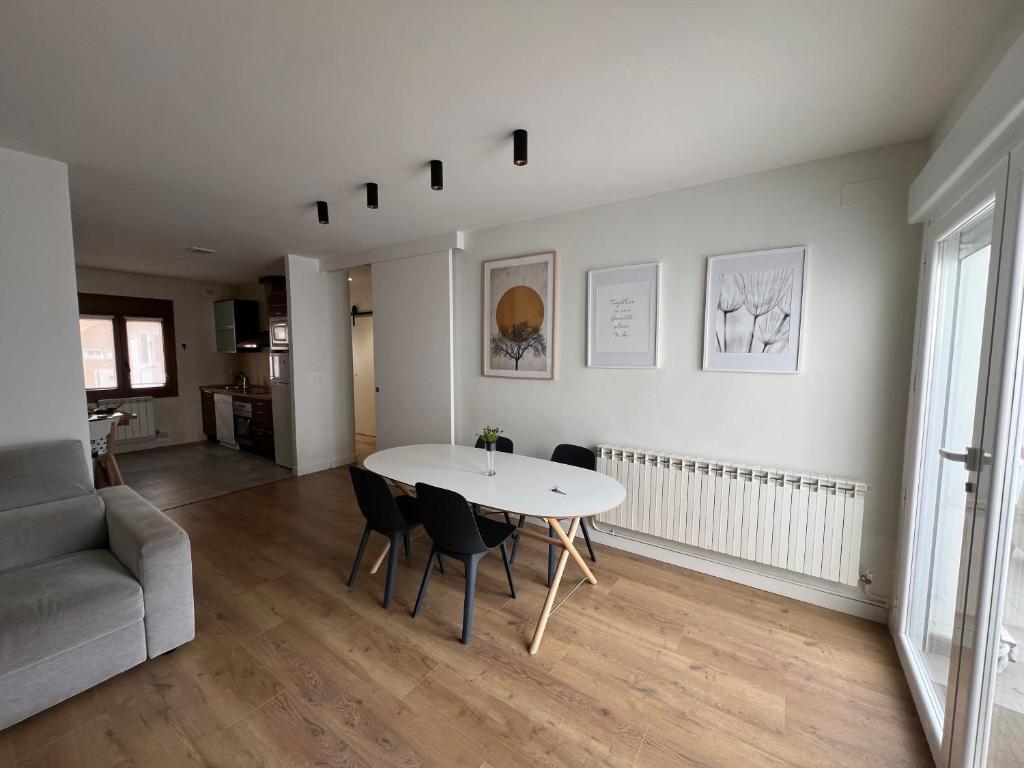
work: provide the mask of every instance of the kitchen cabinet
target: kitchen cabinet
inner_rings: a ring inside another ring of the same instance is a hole
[[[259,302],[252,300],[224,300],[214,302],[215,320],[216,348],[218,352],[239,352],[239,344],[253,339],[259,336]]]
[[[255,452],[273,460],[275,456],[274,449],[274,432],[272,402],[264,400],[257,400],[253,402],[252,448]]]
[[[252,392],[244,393],[233,388],[215,385],[206,385],[200,388],[203,423],[203,430],[209,440],[234,443],[239,450],[253,452],[274,460],[275,454],[273,403],[265,388],[255,388]],[[229,402],[232,424],[232,438],[226,442],[224,437],[218,437],[216,402],[218,397]],[[237,407],[243,403],[248,407],[244,408]]]
[[[287,317],[287,294],[284,290],[272,292],[268,295],[268,316],[272,318],[279,317]]]
[[[213,393],[202,389],[200,394],[201,400],[202,424],[203,431],[210,442],[217,442],[216,417],[215,412],[214,397]]]

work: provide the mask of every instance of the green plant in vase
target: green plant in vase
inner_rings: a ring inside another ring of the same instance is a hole
[[[501,428],[492,426],[485,426],[478,437],[483,441],[487,460],[487,468],[485,474],[488,476],[494,476],[496,472],[494,467],[496,447],[499,435],[503,432]]]

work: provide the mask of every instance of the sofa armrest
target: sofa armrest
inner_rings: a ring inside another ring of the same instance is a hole
[[[145,612],[144,619],[148,657],[153,658],[193,639],[195,630],[190,544],[186,532],[168,517],[130,488],[122,485],[98,490],[105,503],[110,551],[132,573],[142,586]]]

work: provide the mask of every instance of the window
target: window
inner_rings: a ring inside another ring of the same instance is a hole
[[[118,381],[115,359],[113,318],[80,316],[80,334],[81,338],[85,389],[116,389]]]
[[[164,300],[79,293],[80,333],[85,388],[90,397],[111,399],[145,395],[160,397],[177,395],[176,364],[174,345],[173,302]]]

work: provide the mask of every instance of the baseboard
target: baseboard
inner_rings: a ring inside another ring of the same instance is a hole
[[[597,530],[592,523],[590,527],[591,538],[595,541],[611,547],[691,570],[804,602],[881,623],[887,623],[888,611],[882,606],[867,599],[837,592],[844,587],[837,585],[834,589],[824,585],[798,583],[780,571],[779,575],[756,570],[757,563],[748,565],[734,562],[728,562],[712,553],[686,552],[619,534]]]
[[[300,476],[328,470],[356,463],[356,455],[349,455],[351,456],[335,457],[329,460],[296,466],[294,471],[295,475]]]

